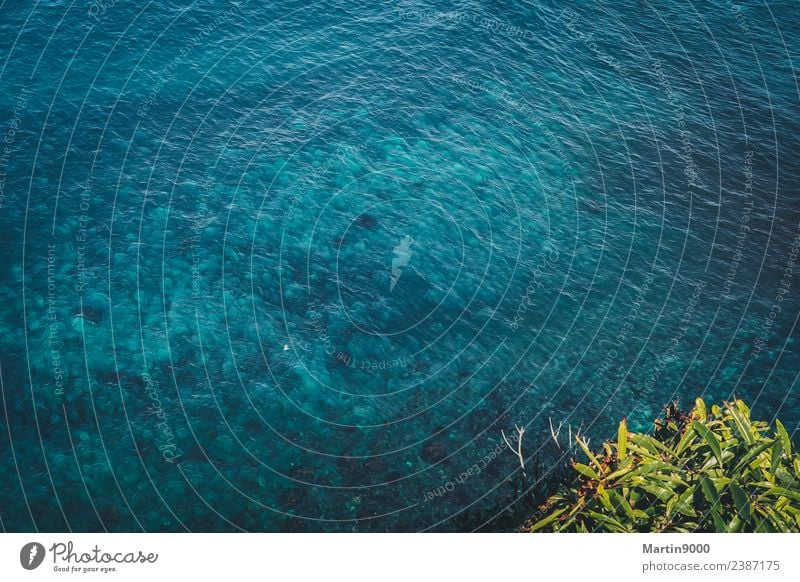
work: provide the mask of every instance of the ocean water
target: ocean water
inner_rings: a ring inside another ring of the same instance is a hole
[[[566,455],[551,439],[550,422],[601,441],[624,416],[635,430],[648,430],[666,402],[745,397],[761,419],[780,417],[794,434],[800,421],[798,382],[800,115],[797,71],[800,11],[796,2],[510,2],[182,2],[50,1],[0,3],[0,294],[0,530],[15,531],[464,531],[511,528],[530,512],[538,477],[563,464]],[[500,432],[514,440],[515,426],[524,427],[525,477]]]

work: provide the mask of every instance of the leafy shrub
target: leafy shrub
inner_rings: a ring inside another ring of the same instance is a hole
[[[563,486],[540,507],[542,518],[523,525],[523,531],[590,532],[800,532],[800,455],[792,453],[792,442],[784,426],[778,420],[773,432],[765,422],[751,421],[749,408],[740,400],[712,407],[709,414],[702,399],[698,399],[692,411],[685,414],[674,404],[668,406],[664,420],[656,421],[654,435],[628,432],[625,419],[620,424],[616,442],[604,443],[600,452],[593,453],[582,438],[576,439],[587,460],[585,464],[573,461],[574,477],[568,485]]]

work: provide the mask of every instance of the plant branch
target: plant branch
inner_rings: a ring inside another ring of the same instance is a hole
[[[517,445],[516,449],[512,445],[501,428],[501,434],[505,442],[511,451],[518,457],[524,478],[527,477],[525,467],[524,456],[522,452],[522,441],[525,430],[524,427],[515,426],[517,433]]]

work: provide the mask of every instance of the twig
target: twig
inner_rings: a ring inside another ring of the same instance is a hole
[[[524,428],[515,425],[517,433],[517,446],[516,451],[509,441],[505,434],[501,428],[501,434],[506,444],[519,459],[522,471],[524,477],[527,477],[525,469],[524,457],[522,451],[522,441],[525,430]]]
[[[558,424],[558,428],[554,430],[552,420],[549,416],[548,418],[551,435],[559,450],[563,450],[559,442],[558,437],[563,424],[563,420]]]
[[[582,422],[576,433],[575,438],[577,439],[581,439],[581,432],[583,428],[583,424]],[[583,437],[582,440],[587,447],[588,447],[590,440],[589,438]]]

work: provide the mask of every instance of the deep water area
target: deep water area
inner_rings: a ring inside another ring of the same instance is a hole
[[[611,436],[624,416],[632,430],[647,431],[669,401],[746,399],[758,419],[780,418],[795,437],[800,423],[798,320],[800,313],[800,95],[797,72],[800,12],[797,2],[497,2],[231,1],[157,2],[48,0],[0,5],[0,531],[308,531],[341,532],[506,530],[535,509],[534,494],[568,456],[564,435],[579,431],[597,443]],[[516,444],[516,426],[522,427],[526,476],[500,431]],[[561,424],[560,444],[550,435]]]

